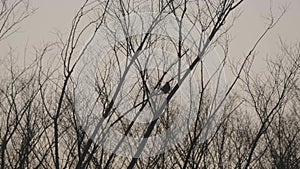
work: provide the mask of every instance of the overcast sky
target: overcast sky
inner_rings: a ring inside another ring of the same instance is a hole
[[[38,8],[38,11],[21,25],[22,29],[16,34],[4,41],[0,43],[1,56],[7,51],[9,45],[13,47],[18,51],[22,51],[27,43],[29,48],[33,45],[37,47],[46,42],[54,41],[56,37],[55,32],[60,31],[64,32],[70,28],[70,24],[76,10],[82,4],[82,0],[32,0],[32,5]],[[237,56],[241,55],[247,51],[257,38],[266,26],[266,21],[263,17],[268,15],[271,0],[245,0],[245,1],[241,8],[242,14],[231,31],[230,32],[233,39],[231,46],[232,53],[230,54]],[[296,42],[300,40],[300,32],[299,34],[300,26],[300,0],[273,0],[272,2],[275,14],[278,14],[278,10],[281,5],[290,3],[289,9],[280,22],[264,40],[259,47],[259,55],[261,59],[268,54],[271,56],[279,52],[279,37],[288,42]]]

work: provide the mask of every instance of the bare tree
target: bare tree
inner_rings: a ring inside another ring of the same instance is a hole
[[[58,34],[58,41],[44,46],[40,50],[36,50],[36,56],[32,63],[22,68],[15,65],[12,52],[6,70],[6,78],[1,80],[0,107],[1,117],[5,117],[0,126],[1,149],[1,168],[177,168],[219,168],[286,167],[295,168],[299,166],[299,145],[296,140],[299,136],[299,124],[290,116],[299,114],[296,106],[299,101],[299,86],[298,81],[299,59],[296,52],[292,54],[286,49],[284,55],[289,57],[288,61],[270,62],[270,72],[265,79],[256,78],[251,72],[255,50],[261,40],[277,23],[281,17],[271,16],[269,24],[243,59],[241,63],[236,65],[233,79],[227,86],[222,83],[222,72],[228,61],[229,45],[228,30],[234,26],[234,21],[238,15],[237,11],[243,0],[216,0],[192,1],[188,0],[148,1],[121,0],[117,1],[99,1],[85,0],[72,21],[68,34]],[[31,14],[28,1],[19,1],[12,2],[2,1],[0,41],[15,32],[15,26]],[[209,69],[204,59],[214,53],[214,48],[221,48],[223,53],[213,69]],[[237,84],[242,84],[244,90],[242,94],[235,91]],[[253,112],[256,116],[246,115]]]
[[[1,2],[0,9],[1,7],[0,16],[0,41],[1,41],[14,33],[19,29],[18,26],[22,21],[31,15],[32,15],[35,10],[30,6],[29,0],[2,0]]]

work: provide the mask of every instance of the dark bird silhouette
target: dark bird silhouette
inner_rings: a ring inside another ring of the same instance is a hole
[[[171,88],[169,82],[170,81],[166,82],[166,83],[161,89],[161,91],[165,94],[169,93],[169,92]]]

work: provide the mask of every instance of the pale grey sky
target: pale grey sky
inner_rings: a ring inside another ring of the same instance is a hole
[[[59,31],[66,32],[70,25],[75,12],[82,4],[82,0],[32,0],[33,6],[38,7],[38,11],[24,22],[20,31],[0,44],[0,54],[3,55],[7,50],[9,45],[17,49],[16,51],[21,52],[28,43],[29,50],[33,44],[37,47],[46,42],[54,41],[56,38],[55,32]],[[259,35],[264,29],[266,25],[266,21],[262,18],[268,14],[271,0],[245,0],[241,10],[242,14],[231,31],[230,32],[233,38],[231,46],[232,55],[238,56],[248,51],[250,47],[255,41]],[[259,53],[261,59],[267,54],[273,55],[279,52],[279,37],[288,42],[295,42],[300,41],[300,19],[299,21],[300,13],[300,0],[272,0],[275,13],[278,13],[278,9],[281,5],[289,3],[290,5],[287,12],[279,23],[262,42],[259,48]]]
[[[253,43],[262,32],[266,26],[266,19],[263,18],[268,15],[270,7],[271,0],[246,0],[242,6],[242,14],[231,31],[231,33],[234,38],[232,45],[234,53],[237,54],[240,52],[246,52]],[[300,4],[300,0],[272,0],[272,4],[275,16],[278,16],[280,9],[278,9],[284,5],[289,4],[288,10],[278,24],[271,31],[264,39],[260,45],[259,49],[259,53],[262,57],[268,54],[273,55],[279,52],[279,38],[281,38],[287,42],[295,42],[300,41]]]

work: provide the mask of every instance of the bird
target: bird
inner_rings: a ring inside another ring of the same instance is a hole
[[[171,88],[169,83],[171,82],[169,81],[165,83],[165,84],[160,90],[165,94],[169,93],[169,92]]]

